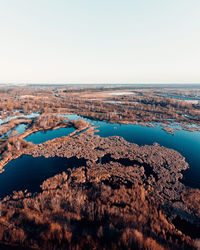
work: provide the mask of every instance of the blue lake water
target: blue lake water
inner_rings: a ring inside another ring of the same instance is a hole
[[[184,183],[189,186],[194,187],[200,188],[200,132],[191,132],[183,130],[175,130],[175,135],[172,135],[165,132],[159,124],[155,127],[146,127],[141,125],[121,124],[114,123],[114,124],[98,121],[83,118],[77,115],[65,115],[70,119],[76,119],[81,118],[89,122],[94,124],[94,126],[99,126],[97,134],[102,137],[115,136],[122,136],[126,140],[130,142],[135,143],[141,146],[144,145],[151,145],[156,142],[165,147],[173,149],[177,151],[183,155],[186,159],[190,166],[188,170],[184,171]],[[170,126],[176,128],[181,126]]]
[[[36,132],[26,137],[25,139],[27,142],[31,142],[35,144],[38,144],[43,143],[49,140],[51,140],[58,137],[66,136],[75,131],[76,130],[72,127],[68,127],[66,128],[61,128],[53,130],[41,131]]]
[[[162,97],[167,97],[183,100],[194,100],[200,102],[200,97],[187,97],[175,95],[167,94],[163,94]]]
[[[38,112],[33,112],[33,113],[25,115],[24,114],[18,115],[10,116],[4,119],[1,119],[0,117],[0,125],[8,122],[16,118],[31,118],[29,119],[37,117],[41,114]],[[6,133],[0,137],[0,139],[3,139],[9,136],[12,132],[14,129],[17,133],[17,134],[21,133],[25,131],[27,125],[25,124],[20,124],[15,127],[15,128],[10,130]]]
[[[174,149],[182,154],[186,159],[190,166],[190,168],[183,172],[184,176],[183,183],[192,187],[200,188],[200,132],[192,132],[181,130],[175,130],[175,135],[169,134],[162,130],[160,123],[155,127],[146,127],[139,125],[126,125],[114,124],[83,118],[77,115],[62,115],[70,120],[81,118],[97,126],[99,131],[95,133],[102,137],[115,136],[121,136],[126,140],[140,145],[151,145],[156,142],[165,147]],[[34,158],[30,156],[23,156],[18,159],[11,161],[6,165],[4,174],[0,174],[0,196],[8,191],[26,189],[35,190],[32,186],[31,181],[34,187],[39,186],[45,178],[48,178],[58,173],[62,170],[63,172],[63,161],[56,157],[46,159],[42,157],[38,158]],[[61,128],[56,130],[48,130],[46,133],[41,131],[35,133],[27,137],[26,140],[35,143],[40,143],[62,136],[67,135],[75,130],[72,128]],[[177,124],[174,128],[178,128]],[[73,162],[69,163],[73,165]]]
[[[6,133],[0,137],[2,139],[6,138],[6,137],[10,136],[10,135],[14,130],[18,133],[16,134],[19,134],[25,131],[26,129],[27,124],[20,124],[18,125],[13,129],[10,130]]]
[[[13,129],[19,134],[25,131],[26,129],[27,124],[21,124],[17,126]]]

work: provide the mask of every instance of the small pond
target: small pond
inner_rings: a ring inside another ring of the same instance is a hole
[[[66,128],[62,128],[51,130],[44,131],[39,131],[31,134],[24,139],[28,142],[31,142],[35,144],[38,144],[43,143],[49,140],[51,140],[58,137],[66,136],[75,131],[76,130],[72,127],[68,127]]]

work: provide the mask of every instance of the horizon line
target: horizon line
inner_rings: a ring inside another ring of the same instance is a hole
[[[79,82],[73,83],[68,83],[60,82],[55,83],[51,82],[39,82],[41,83],[35,82],[27,83],[19,82],[15,83],[13,82],[9,82],[7,83],[0,83],[0,85],[181,85],[199,85],[200,83],[200,82],[186,82],[188,83],[177,82],[171,83],[173,82],[166,83],[168,82],[162,83],[164,82],[158,83],[124,83],[116,83],[118,82],[112,83],[101,82],[97,83],[86,83],[88,82],[80,83]]]

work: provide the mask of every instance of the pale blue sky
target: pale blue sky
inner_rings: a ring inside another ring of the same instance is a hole
[[[107,83],[200,83],[200,0],[100,0],[0,0],[0,83]]]

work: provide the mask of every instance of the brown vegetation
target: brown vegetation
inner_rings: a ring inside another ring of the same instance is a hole
[[[70,177],[67,182],[65,173],[58,178],[54,178],[50,181],[52,185],[42,184],[43,192],[35,197],[25,197],[15,201],[9,201],[2,205],[2,215],[0,219],[0,241],[12,245],[16,244],[25,247],[30,247],[40,249],[58,249],[75,248],[79,249],[94,248],[100,249],[104,248],[125,249],[163,249],[167,248],[180,249],[178,248],[190,249],[194,248],[193,243],[190,237],[185,236],[170,223],[160,209],[158,204],[148,193],[142,186],[134,185],[130,188],[122,185],[118,189],[113,188],[113,183],[101,184],[88,182],[83,186],[77,178],[75,184]]]
[[[196,190],[189,190],[178,181],[182,176],[180,172],[188,167],[183,157],[175,151],[157,145],[140,147],[135,144],[129,143],[119,137],[102,138],[94,135],[92,129],[72,138],[53,139],[50,144],[46,143],[38,145],[31,149],[27,148],[26,153],[36,156],[43,156],[48,157],[52,156],[85,158],[87,162],[85,166],[74,168],[46,180],[41,186],[42,193],[31,195],[27,192],[15,192],[11,198],[7,197],[3,200],[2,209],[2,215],[0,219],[0,239],[3,244],[14,244],[26,247],[49,249],[83,248],[144,249],[195,249],[195,244],[192,235],[188,235],[184,230],[178,228],[172,222],[178,215],[183,221],[188,220],[198,228],[198,224],[194,217],[199,218],[200,201],[196,197],[194,206],[190,206],[193,199],[197,195]]]
[[[171,122],[180,122],[184,128],[193,131],[198,131],[199,127],[190,128],[186,124],[195,124],[200,126],[200,108],[198,104],[161,96],[159,92],[154,89],[134,89],[134,95],[121,96],[107,95],[107,91],[103,88],[96,89],[92,88],[80,90],[62,87],[39,87],[35,88],[29,87],[0,88],[0,110],[2,119],[21,110],[26,113],[40,110],[41,114],[38,118],[30,119],[15,119],[2,126],[0,131],[1,135],[14,128],[16,124],[27,123],[27,131],[19,135],[14,134],[8,139],[1,141],[0,152],[2,154],[1,167],[11,160],[23,154],[50,157],[71,157],[84,158],[86,162],[85,166],[68,169],[64,172],[44,181],[41,186],[41,193],[32,194],[27,191],[13,192],[12,196],[5,197],[0,204],[0,247],[13,246],[36,249],[136,249],[194,249],[199,247],[200,217],[200,190],[186,188],[180,181],[182,177],[182,172],[189,167],[184,158],[176,151],[162,147],[157,144],[140,147],[135,144],[130,143],[119,137],[100,138],[94,134],[94,128],[90,127],[88,123],[82,120],[66,122],[58,114],[73,112],[87,117],[111,122],[130,123],[152,126],[151,122],[164,122],[163,126],[166,131],[171,133],[175,132],[169,127]],[[27,142],[22,139],[30,134],[40,130],[54,129],[73,125],[76,129],[73,137],[67,136],[36,145]],[[179,94],[183,97],[197,95],[199,90],[190,90],[163,90],[163,93]],[[89,127],[87,131],[76,136],[76,133]],[[98,98],[94,98],[94,93],[98,93]]]
[[[71,136],[79,132],[88,128],[89,127],[89,123],[80,119],[68,122],[64,122],[65,118],[58,116],[54,114],[43,114],[36,118],[31,119],[33,120],[28,119],[28,125],[26,131],[25,131],[18,135],[13,135],[8,138],[9,139],[4,139],[0,145],[0,152],[2,155],[0,163],[0,170],[11,160],[17,158],[24,153],[25,153],[26,149],[31,149],[35,147],[35,145],[31,143],[24,140],[24,138],[31,134],[41,130],[56,129],[58,129],[64,127],[73,127],[77,129],[71,134],[68,136]],[[15,124],[16,122],[12,120],[6,124],[9,128],[13,123]],[[21,120],[24,121],[24,119]]]
[[[116,96],[107,94],[108,89],[101,88],[79,89],[74,89],[63,87],[42,87],[34,88],[30,87],[20,88],[21,87],[13,88],[8,92],[4,92],[1,96],[0,110],[4,111],[2,115],[7,112],[11,112],[14,110],[21,110],[25,113],[32,111],[39,111],[43,113],[59,113],[74,112],[89,118],[108,121],[110,122],[129,123],[134,123],[134,124],[146,122],[146,123],[155,122],[179,122],[183,124],[195,124],[200,126],[200,105],[191,103],[184,100],[166,97],[162,97],[161,94],[172,93],[181,96],[191,97],[196,95],[200,92],[199,89],[176,89],[176,91],[169,89],[164,89],[160,95],[160,90],[146,88],[142,89],[133,88],[134,95],[128,95]],[[117,91],[124,91],[123,87]],[[199,128],[193,128],[193,130],[199,130]],[[131,91],[130,86],[128,91]]]

